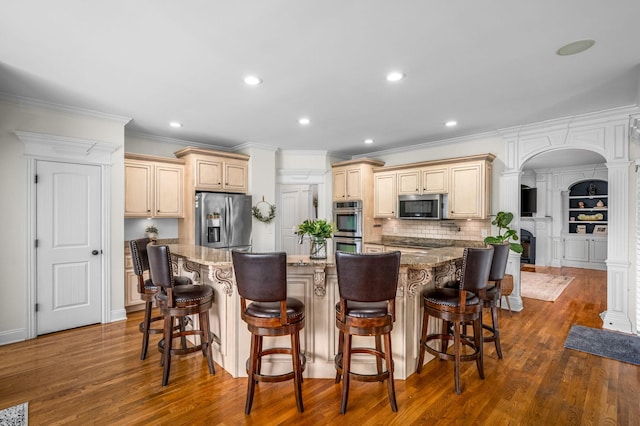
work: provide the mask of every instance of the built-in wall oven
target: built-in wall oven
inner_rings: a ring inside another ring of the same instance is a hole
[[[335,250],[356,253],[362,253],[363,222],[362,201],[358,200],[356,201],[347,201],[335,202],[333,206],[333,221],[335,225],[334,240]]]
[[[362,253],[362,238],[340,237],[334,237],[335,251],[338,251],[350,253]]]

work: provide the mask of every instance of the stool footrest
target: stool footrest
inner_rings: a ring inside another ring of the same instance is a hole
[[[452,335],[440,334],[431,334],[427,336],[424,346],[427,352],[441,359],[450,360],[455,360],[455,355],[441,350],[436,349],[428,345],[427,343],[432,340],[453,340]],[[461,361],[472,361],[477,359],[480,355],[480,351],[473,342],[467,339],[463,336],[461,336],[461,344],[470,348],[474,351],[469,354],[461,354],[460,357]],[[450,348],[454,346],[447,346]]]
[[[206,348],[205,342],[195,345],[186,347],[182,347],[178,348],[172,347],[171,352],[172,356],[174,354],[181,355],[191,353],[202,350]],[[202,331],[194,330],[189,330],[184,332],[173,336],[174,339],[180,337],[184,336],[197,335],[203,335]],[[164,353],[164,338],[158,342],[158,349],[160,353]],[[211,342],[220,342],[219,338],[212,332],[210,332],[210,338]]]
[[[373,373],[369,374],[359,373],[349,371],[349,377],[356,381],[365,382],[382,382],[390,377],[388,370],[380,373]],[[386,355],[382,352],[371,348],[365,348],[359,347],[357,348],[352,348],[351,353],[354,354],[361,353],[373,355],[384,360]],[[337,373],[341,375],[343,374],[343,353],[339,353],[334,357],[334,362]],[[394,368],[394,363],[392,360],[392,368]]]
[[[254,380],[260,382],[280,382],[290,380],[294,378],[294,372],[292,371],[286,373],[275,375],[256,373],[252,376]],[[287,354],[291,355],[291,349],[287,348],[270,348],[260,352],[259,357],[275,354]],[[306,355],[302,352],[299,354],[301,363],[301,374],[306,369]],[[246,371],[249,376],[250,373],[250,367],[249,365],[250,359],[247,359],[246,364]]]

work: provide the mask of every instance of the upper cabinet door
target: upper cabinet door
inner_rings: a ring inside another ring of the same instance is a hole
[[[451,190],[449,193],[449,208],[450,212],[449,217],[453,219],[458,218],[485,218],[484,206],[485,204],[484,178],[482,170],[482,164],[478,163],[468,163],[470,164],[452,165],[450,169],[451,185]]]
[[[349,200],[362,200],[362,174],[360,168],[356,169],[349,169],[345,172],[347,173],[346,198]]]
[[[229,162],[224,162],[224,175],[223,186],[225,190],[231,192],[246,193],[248,189],[248,167],[246,162],[241,163]]]
[[[421,194],[420,170],[412,170],[402,171],[397,173],[397,195],[402,195]]]
[[[346,178],[346,170],[342,169],[343,170],[335,170],[333,173],[333,201],[342,201],[346,200],[346,189],[347,185]]]
[[[395,218],[396,216],[397,197],[398,197],[396,190],[397,186],[396,181],[396,172],[389,172],[385,173],[378,173],[374,174],[374,218]]]
[[[422,170],[422,181],[423,185],[422,190],[424,194],[445,194],[449,192],[448,183],[449,167],[430,167]]]
[[[152,190],[153,165],[149,163],[128,161],[125,161],[125,216],[130,217],[150,217],[152,214]]]
[[[155,209],[154,216],[159,217],[183,217],[183,193],[184,189],[183,182],[183,166],[157,164],[155,167]]]
[[[222,189],[223,183],[222,181],[223,171],[222,161],[220,161],[209,159],[195,159],[195,185],[196,189],[205,190],[218,190]]]

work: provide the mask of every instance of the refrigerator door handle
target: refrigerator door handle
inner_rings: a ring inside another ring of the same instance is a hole
[[[233,240],[233,235],[232,234],[233,230],[231,224],[231,223],[233,216],[233,205],[232,201],[230,197],[226,197],[227,211],[227,216],[225,225],[228,238],[228,242],[229,246]]]

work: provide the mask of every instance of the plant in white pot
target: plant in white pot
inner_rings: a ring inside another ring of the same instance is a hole
[[[501,211],[497,213],[495,219],[490,223],[498,227],[498,235],[494,236],[487,236],[484,240],[484,244],[495,244],[510,243],[510,249],[515,252],[521,254],[523,251],[523,246],[519,243],[511,242],[519,240],[516,230],[511,229],[509,225],[513,219],[513,214],[510,212],[505,212]]]
[[[334,230],[334,224],[324,219],[308,220],[297,226],[297,233],[299,237],[299,243],[302,244],[303,238],[305,235],[309,235],[311,242],[310,258],[314,259],[323,259],[327,257],[326,240],[332,238]]]
[[[158,228],[153,224],[149,224],[145,229],[145,234],[148,238],[153,239],[155,239],[159,233]]]

